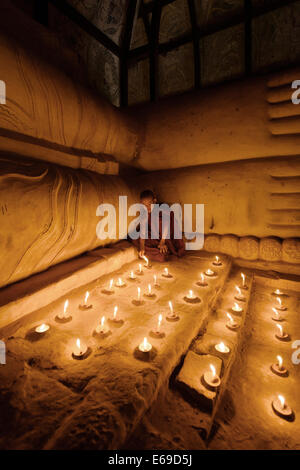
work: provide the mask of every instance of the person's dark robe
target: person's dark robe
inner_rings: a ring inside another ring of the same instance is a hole
[[[163,220],[162,212],[159,212],[158,225],[154,222],[154,227],[151,227],[151,214],[153,213],[148,213],[148,220],[144,222],[146,223],[148,228],[148,233],[146,237],[142,226],[141,229],[141,238],[145,238],[145,245],[144,249],[146,257],[153,261],[157,261],[162,262],[166,261],[170,255],[174,255],[179,257],[183,256],[185,252],[185,248],[183,239],[175,239],[174,237],[175,229],[177,222],[174,216],[174,212],[170,212],[170,226],[168,231],[169,235],[165,240],[165,243],[168,249],[168,253],[161,253],[158,246],[162,238],[163,230],[162,224]],[[136,240],[132,240],[137,249],[140,250],[140,239]]]

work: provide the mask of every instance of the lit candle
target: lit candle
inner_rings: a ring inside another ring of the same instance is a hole
[[[159,285],[157,281],[157,275],[155,275],[153,276],[154,282],[154,286],[158,287]]]
[[[118,287],[123,287],[125,286],[125,282],[122,280],[123,279],[119,277],[117,282],[116,285]]]
[[[214,262],[213,260],[213,265],[218,266],[222,265],[222,261],[221,263],[219,256],[216,256]]]
[[[284,294],[280,289],[276,289],[273,293],[273,295],[280,296],[280,295],[284,295]]]
[[[77,338],[75,347],[74,348],[72,355],[73,355],[73,358],[80,359],[84,357],[87,351],[87,345],[78,338]]]
[[[278,324],[276,324],[276,326],[278,330],[276,334],[275,333],[276,338],[283,340],[281,339],[287,339],[288,335],[286,332],[284,332],[282,325]]]
[[[101,335],[105,335],[110,331],[108,325],[107,327],[105,316],[102,316],[100,323],[96,328],[96,333]]]
[[[286,308],[287,307],[283,306],[282,301],[280,297],[276,297],[276,299],[278,303],[279,304],[275,307],[278,309],[284,311],[282,310],[286,310]]]
[[[238,305],[239,304],[235,302],[233,308],[232,306],[232,311],[234,311],[236,313],[241,313],[243,312],[243,308]]]
[[[184,297],[184,300],[187,302],[192,303],[196,303],[200,302],[199,296],[198,298],[193,292],[193,290],[189,290],[188,295]]]
[[[245,278],[245,274],[243,273],[241,273],[242,281],[242,287],[245,288],[246,287]]]
[[[130,278],[131,280],[135,280],[136,278],[136,276],[135,276],[133,271],[131,271],[130,274]]]
[[[173,277],[169,272],[167,267],[165,267],[163,272],[162,275],[162,276],[167,278],[171,278]]]
[[[233,330],[238,328],[238,324],[229,313],[226,313],[227,317],[230,320],[226,323],[226,327]]]
[[[278,415],[282,417],[290,417],[293,413],[292,409],[287,405],[285,399],[282,395],[278,395],[276,399],[274,401],[273,399],[272,405],[274,412]]]
[[[109,287],[102,290],[103,293],[108,294],[112,294],[114,292],[113,289],[113,285],[114,281],[112,278],[109,283]]]
[[[205,275],[211,277],[216,275],[216,274],[213,270],[209,269],[208,268],[205,272]]]
[[[114,307],[113,320],[116,320],[117,318],[118,307],[116,306]]]
[[[84,303],[79,305],[79,308],[82,309],[86,310],[92,308],[92,305],[87,303],[90,293],[89,295],[89,291],[87,291],[85,295],[84,302]]]
[[[139,268],[137,272],[137,274],[142,275],[143,274],[142,265],[143,264],[139,263]]]
[[[283,361],[282,357],[278,355],[276,358],[277,358],[277,362],[271,365],[271,369],[274,374],[281,376],[286,376],[287,374],[287,370],[283,365]]]
[[[44,323],[40,325],[35,328],[35,332],[40,333],[38,334],[43,334],[47,332],[49,330],[50,326],[46,324],[45,325]]]
[[[137,289],[137,300],[140,301],[141,299],[141,290],[139,286]]]
[[[139,351],[141,351],[143,353],[149,353],[151,351],[152,347],[151,343],[148,342],[147,337],[144,337],[144,339],[142,343],[140,343],[139,347]]]
[[[202,272],[200,275],[200,282],[199,280],[196,284],[199,286],[204,287],[208,285],[208,284],[205,280],[204,274]]]
[[[214,388],[219,386],[221,381],[219,376],[216,374],[216,370],[214,365],[210,364],[209,369],[210,367],[210,370],[204,373],[204,379],[207,385]]]
[[[69,304],[69,300],[67,299],[64,304],[64,308],[62,313],[61,311],[55,318],[58,322],[67,322],[71,320],[72,318],[72,316],[67,312]]]
[[[145,261],[145,265],[144,266],[149,269],[151,266],[149,263],[149,259],[145,256],[142,256],[142,257]]]
[[[224,354],[228,354],[230,352],[230,348],[227,346],[222,342],[219,342],[221,343],[215,345],[215,349],[219,352],[220,352]]]
[[[274,315],[272,315],[272,319],[275,321],[282,321],[283,319],[283,318],[279,313],[276,308],[272,307],[272,311],[274,312]]]
[[[246,300],[245,296],[242,295],[241,290],[238,286],[235,286],[235,290],[236,288],[237,293],[234,298],[237,300],[241,301],[245,301]]]
[[[179,318],[179,316],[175,313],[173,308],[172,301],[168,301],[169,309],[170,311],[166,318],[168,319],[166,320],[173,321],[177,321]]]

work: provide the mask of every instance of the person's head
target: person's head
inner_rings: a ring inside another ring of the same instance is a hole
[[[148,189],[143,191],[140,194],[140,202],[146,206],[148,213],[152,212],[151,211],[151,205],[156,203],[156,197],[153,191],[152,191]]]

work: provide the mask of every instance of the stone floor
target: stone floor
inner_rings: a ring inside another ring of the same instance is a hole
[[[130,271],[138,268],[138,260],[126,265],[119,270],[70,293],[68,297],[72,321],[62,324],[55,321],[56,315],[62,311],[66,296],[30,315],[30,320],[4,339],[7,347],[7,364],[0,367],[0,449],[196,449],[299,448],[300,429],[299,424],[300,402],[298,393],[300,382],[300,367],[291,363],[292,342],[300,337],[299,300],[299,282],[272,279],[243,268],[248,281],[242,313],[232,314],[239,324],[238,331],[226,329],[226,312],[231,311],[236,292],[235,287],[241,283],[241,269],[232,265],[230,259],[222,255],[222,267],[211,266],[215,255],[204,253],[188,254],[184,260],[175,259],[164,265],[154,264],[150,270],[143,268],[143,275],[131,282],[128,278]],[[204,358],[213,356],[221,361],[221,384],[212,400],[212,406],[207,407],[198,396],[206,394],[205,387],[199,390],[198,382],[205,371],[198,365],[185,376],[193,380],[179,380],[189,354]],[[276,326],[271,317],[271,308],[276,300],[272,293],[275,288],[281,288],[288,295],[282,298],[288,309],[284,313],[286,320],[282,323],[290,335],[289,341],[281,342],[274,337]],[[294,421],[286,421],[275,415],[271,406],[272,399],[279,393],[283,394],[296,415]],[[278,377],[269,370],[279,352],[289,372],[288,377]],[[89,346],[89,354],[84,360],[73,360],[72,355],[77,337]],[[146,335],[153,347],[150,357],[142,358],[135,350]],[[93,332],[104,314],[111,332],[103,338],[94,336]],[[108,285],[111,277],[115,281],[121,276],[127,285],[122,288],[114,287],[114,294],[108,295],[102,292]],[[207,287],[196,286],[202,272],[209,268],[216,270],[217,276],[207,279]],[[227,359],[215,350],[214,345],[222,340],[232,349]],[[164,333],[163,338],[153,338],[150,332],[156,327],[159,313],[163,315],[161,329]],[[173,301],[174,311],[181,317],[175,322],[167,321],[169,299]],[[200,303],[186,303],[184,297],[191,288],[201,299]],[[34,334],[34,328],[41,323],[50,324],[50,330],[43,336]],[[87,289],[90,293],[89,301],[94,306],[88,310],[80,310]],[[116,325],[107,319],[112,315],[116,304],[121,322]],[[132,303],[140,286],[144,305],[136,306]],[[157,297],[153,299],[144,296],[150,282]],[[166,266],[174,277],[168,278],[161,276]],[[153,288],[154,273],[161,286]]]

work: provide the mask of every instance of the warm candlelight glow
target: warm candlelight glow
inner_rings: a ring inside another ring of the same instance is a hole
[[[273,312],[274,312],[276,317],[279,318],[280,316],[276,308],[272,307]]]
[[[282,301],[280,297],[276,297],[277,302],[278,300],[279,306],[280,307],[282,307]]]
[[[283,410],[284,410],[286,405],[285,404],[285,399],[282,395],[278,395],[278,399],[280,403],[282,411]]]
[[[167,277],[169,275],[168,268],[164,268],[164,273]]]
[[[242,286],[245,287],[245,274],[243,273],[241,273],[242,281]]]
[[[148,295],[151,295],[152,294],[151,285],[152,284],[148,284]]]
[[[130,276],[131,279],[135,279],[134,273],[135,272],[131,271]]]
[[[283,364],[283,360],[282,357],[278,355],[277,358],[277,362],[278,360],[277,364],[279,369],[282,369]]]
[[[282,325],[278,324],[276,324],[277,327],[279,331],[278,335],[280,336],[284,336],[283,329]]]
[[[192,290],[189,290],[188,297],[189,298],[191,299],[194,298],[194,294]]]
[[[109,286],[109,290],[112,290],[114,280],[113,282],[113,278],[112,280],[111,278]]]
[[[155,275],[153,276],[154,280],[154,285],[157,285],[157,276]]]
[[[49,328],[49,325],[42,323],[44,324],[42,324],[37,327],[36,327],[35,331],[38,333],[44,333],[49,330],[50,326]]]
[[[232,310],[236,311],[237,312],[241,312],[243,309],[238,305],[239,304],[235,302],[233,308],[232,306]]]
[[[214,276],[215,274],[215,272],[213,270],[209,269],[208,268],[205,272],[206,275],[209,276]]]
[[[101,331],[103,331],[105,322],[105,316],[102,316],[101,321]]]
[[[219,263],[219,257],[217,255],[215,258],[216,263]]]
[[[150,266],[149,265],[149,261],[147,257],[146,256],[142,256],[142,257],[145,261],[146,263],[146,267]]]
[[[122,287],[124,284],[124,280],[123,282],[122,278],[119,277],[116,285],[119,287]]]
[[[69,305],[69,300],[66,300],[64,306],[64,317],[66,313]]]
[[[240,296],[242,296],[241,291],[241,289],[237,286],[235,286],[236,291],[237,289],[237,294]]]
[[[233,317],[228,313],[226,314],[230,322],[230,323],[234,323]]]
[[[173,316],[174,312],[173,310],[173,306],[171,301],[168,302],[169,306],[171,315]]]
[[[283,292],[279,290],[281,289],[277,289],[273,292],[277,295],[282,295],[283,293]]]
[[[160,314],[158,318],[157,331],[158,332],[160,332],[160,328],[162,321],[162,315]]]
[[[139,286],[137,289],[137,300],[140,301],[141,294],[141,290]]]
[[[145,353],[150,351],[152,348],[152,347],[151,343],[148,342],[147,337],[144,337],[143,342],[139,345],[139,349],[140,351]]]
[[[84,303],[86,306],[87,302],[89,295],[89,291],[87,291],[85,295]]]
[[[211,364],[210,363],[210,368],[212,375],[212,379],[215,380],[216,376],[216,371],[215,367]]]
[[[215,345],[216,350],[222,353],[226,353],[230,352],[230,348],[223,343],[223,342],[218,343],[220,344]]]
[[[141,274],[142,270],[142,264],[139,264],[139,271]]]
[[[204,283],[205,281],[204,275],[202,272],[200,276],[201,278],[201,282]]]
[[[74,352],[73,350],[73,354],[75,357],[79,357],[84,355],[85,354],[87,350],[87,347],[84,342],[83,344],[79,338],[76,339],[76,344]]]
[[[113,319],[116,320],[116,318],[118,310],[118,306],[115,306],[114,308]]]

